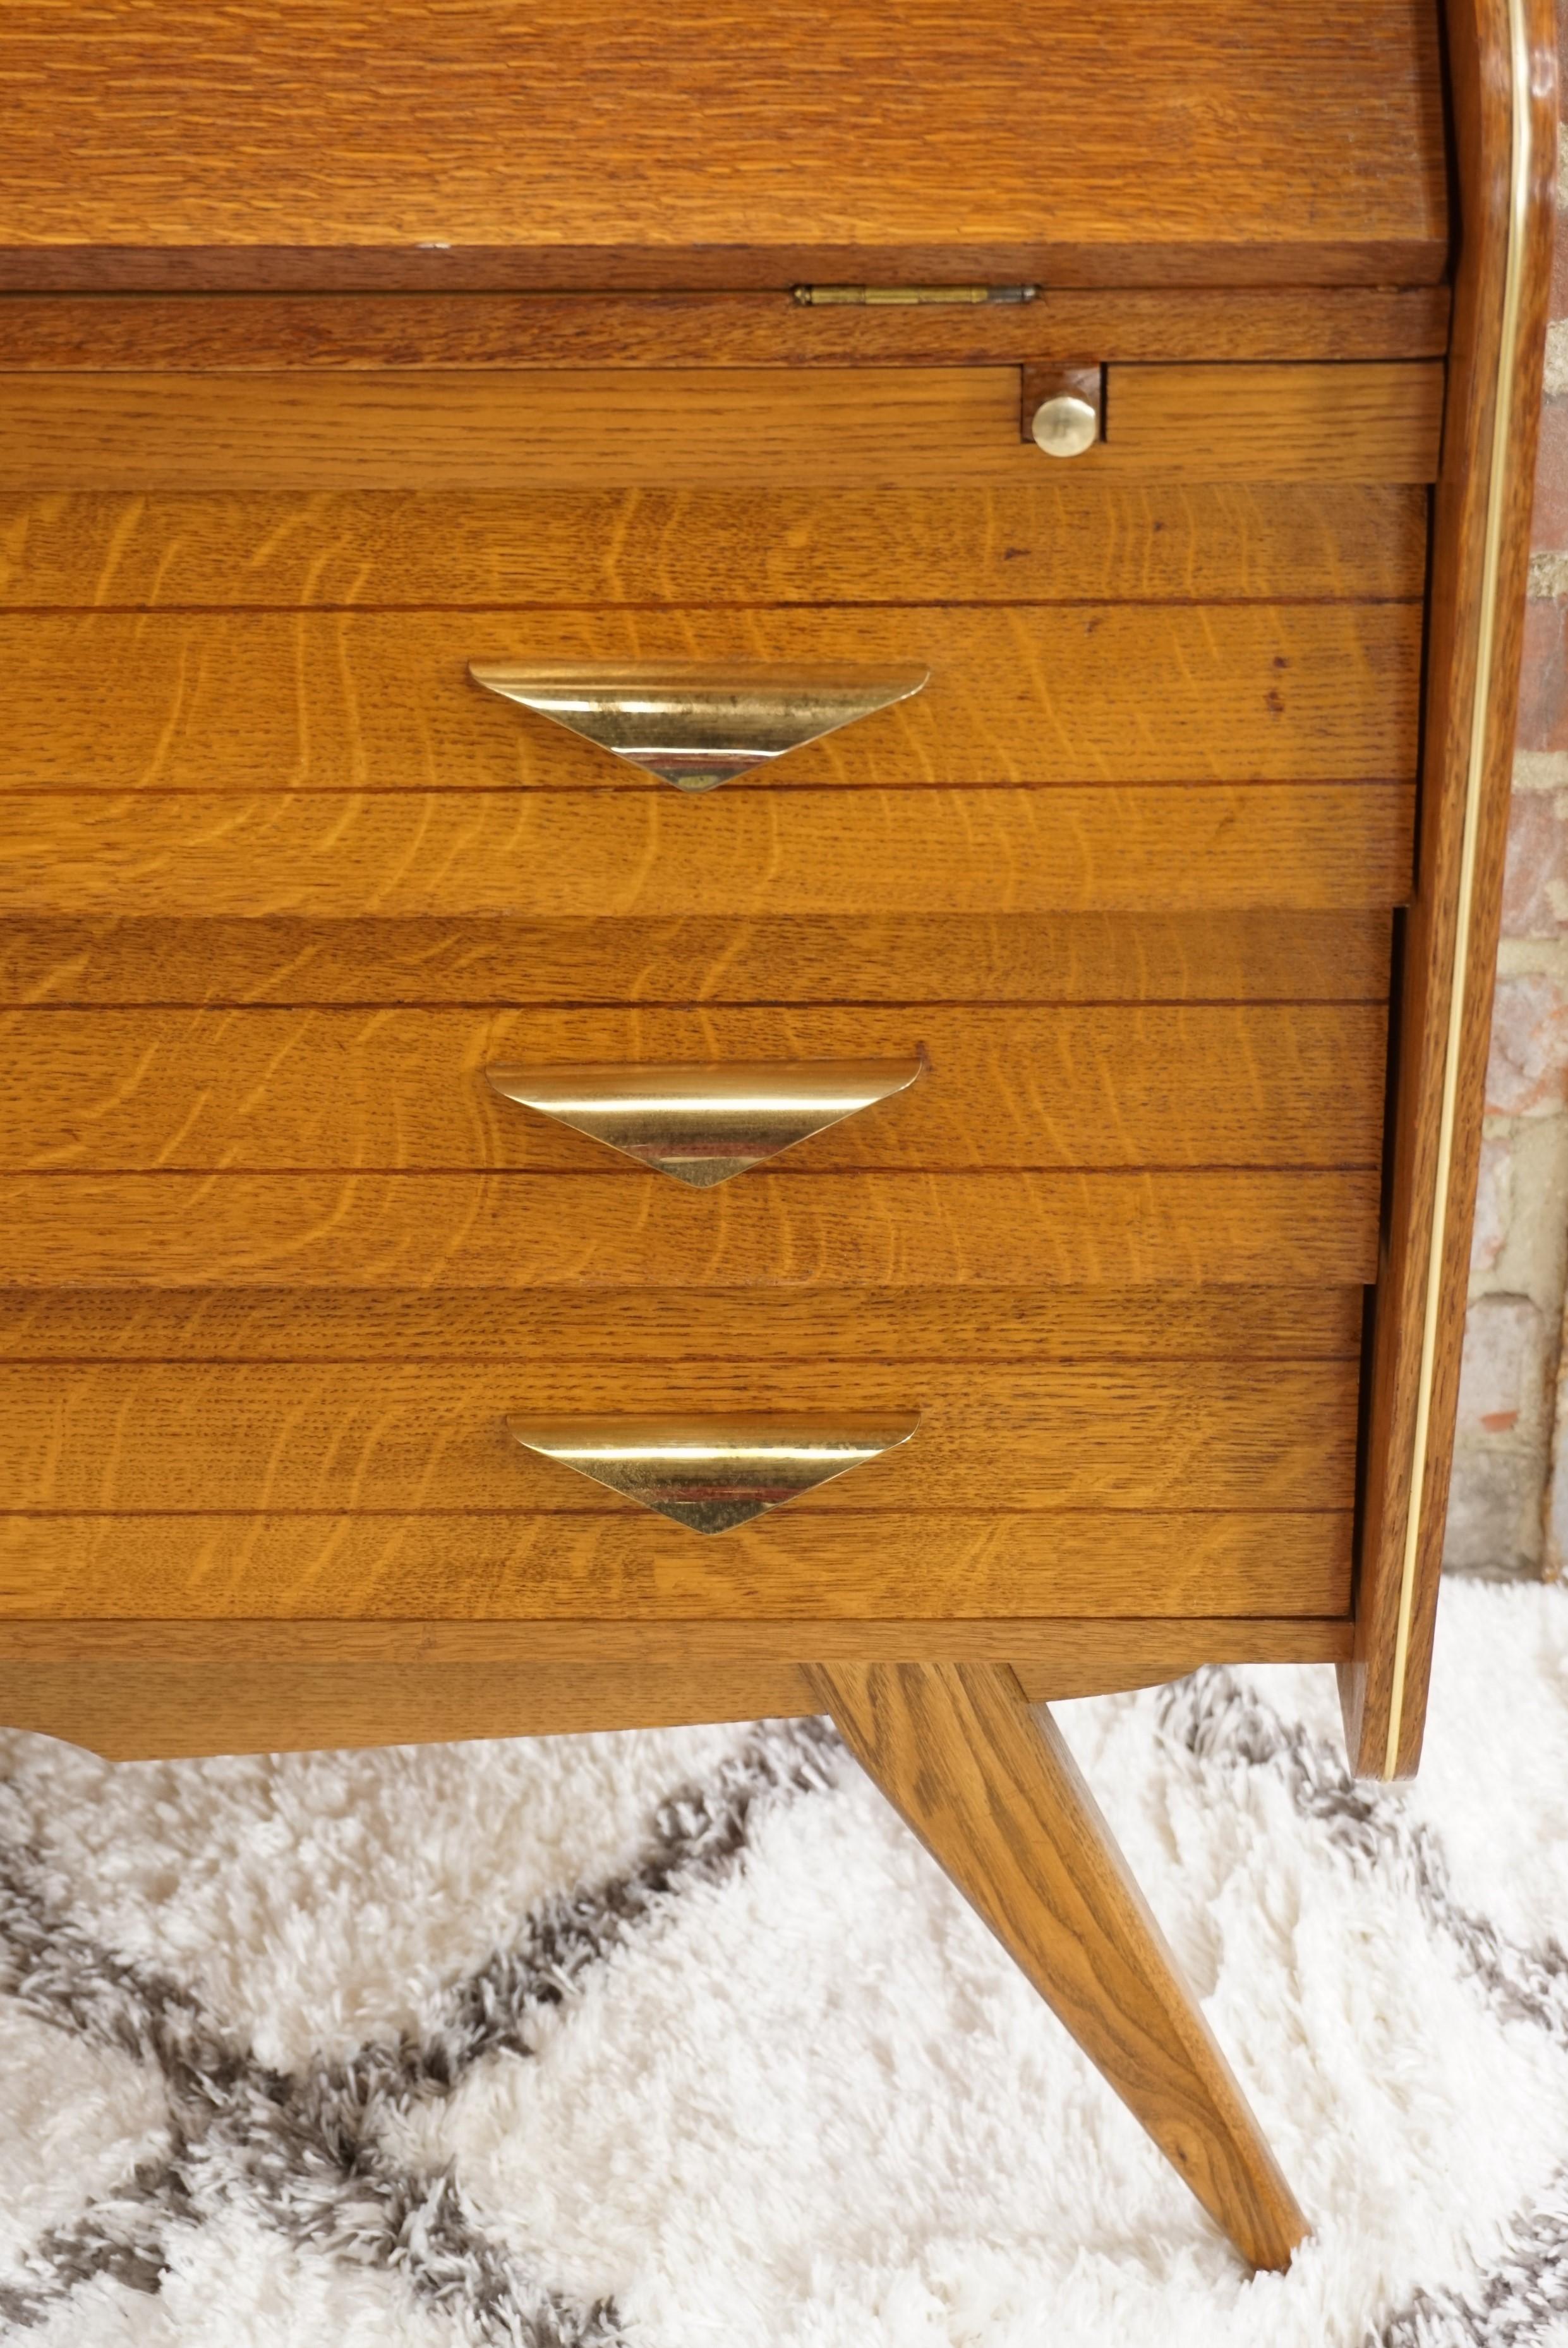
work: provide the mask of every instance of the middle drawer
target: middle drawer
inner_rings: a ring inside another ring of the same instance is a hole
[[[580,1064],[774,1064],[801,1070],[841,1061],[925,1059],[922,1075],[905,1089],[800,1141],[773,1164],[801,1176],[846,1169],[1372,1168],[1380,1154],[1386,1006],[1367,1001],[1150,1004],[742,1005],[695,1008],[23,1008],[5,1014],[0,1081],[0,1168],[8,1172],[562,1170],[650,1179],[624,1155],[495,1091],[486,1071],[517,1066],[543,1072]]]

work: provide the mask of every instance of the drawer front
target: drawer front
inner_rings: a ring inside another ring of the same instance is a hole
[[[13,1471],[0,1528],[0,1605],[12,1613],[645,1619],[1341,1612],[1346,1603],[1361,1300],[1355,1290],[1254,1291],[840,1292],[794,1299],[643,1292],[606,1303],[587,1296],[120,1296],[57,1292],[7,1311],[0,1382]],[[671,1412],[921,1412],[914,1438],[764,1517],[707,1540],[513,1442],[509,1417]]]
[[[925,688],[726,786],[727,790],[1047,784],[1409,782],[1416,770],[1422,623],[1418,601],[1367,603],[1015,605],[1008,607],[577,613],[85,614],[0,616],[0,655],[9,682],[0,726],[0,789],[170,793],[665,790],[647,771],[472,685],[467,664],[610,664],[627,674],[660,662],[926,669]]]
[[[0,1167],[7,1170],[409,1169],[624,1170],[629,1179],[659,1179],[564,1122],[498,1095],[485,1071],[520,1066],[537,1077],[574,1062],[646,1069],[649,1097],[679,1096],[679,1066],[768,1064],[796,1070],[795,1090],[810,1095],[813,1065],[867,1060],[925,1064],[913,1086],[799,1142],[784,1162],[792,1170],[1236,1167],[1375,1167],[1380,1151],[1387,1013],[1374,1004],[953,1005],[480,1012],[397,1009],[32,1010],[0,1015]]]
[[[873,1510],[1346,1509],[1353,1498],[1357,1364],[1278,1363],[1262,1385],[1252,1364],[945,1365],[822,1359],[811,1364],[559,1365],[98,1364],[62,1372],[30,1365],[0,1367],[0,1401],[9,1447],[8,1504],[18,1509],[123,1512],[179,1506],[340,1511],[498,1509],[573,1516],[635,1509],[590,1478],[523,1449],[507,1435],[508,1416],[614,1419],[762,1412],[804,1415],[921,1413],[915,1437],[788,1504],[794,1514]]]
[[[872,1290],[776,1295],[675,1292],[396,1294],[49,1292],[8,1299],[0,1323],[0,1375],[8,1470],[0,1529],[0,1614],[19,1620],[253,1618],[657,1622],[1343,1616],[1348,1604],[1361,1292],[1349,1288],[1057,1292],[1001,1287],[949,1293]],[[913,1439],[767,1516],[707,1540],[521,1447],[506,1432],[511,1416],[671,1409],[921,1410]]]

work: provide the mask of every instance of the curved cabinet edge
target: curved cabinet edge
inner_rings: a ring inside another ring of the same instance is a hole
[[[1389,1778],[1411,1774],[1419,1759],[1451,1464],[1505,851],[1551,264],[1557,159],[1555,24],[1550,0],[1449,0],[1448,27],[1460,224],[1441,471],[1435,499],[1429,650],[1416,888],[1408,914],[1398,981],[1386,1231],[1373,1326],[1357,1596],[1357,1651],[1339,1673],[1350,1757],[1359,1774]]]

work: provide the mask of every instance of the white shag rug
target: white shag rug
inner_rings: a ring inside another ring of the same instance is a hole
[[[1207,1672],[1169,1689],[1057,1711],[1316,2228],[1288,2276],[1249,2276],[1044,2007],[820,1724],[785,1724],[364,1754],[117,1766],[24,1735],[2,1741],[0,1869],[0,2337],[43,2348],[1510,2348],[1568,2343],[1568,1590],[1451,1584],[1445,1595],[1427,1766],[1413,1790],[1357,1787],[1346,1776],[1329,1671]]]

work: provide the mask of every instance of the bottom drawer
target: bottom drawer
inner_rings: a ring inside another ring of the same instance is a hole
[[[13,1315],[0,1374],[0,1614],[26,1617],[686,1621],[974,1620],[997,1616],[1331,1616],[1348,1608],[1359,1361],[1358,1292],[1203,1290],[1162,1293],[979,1292],[950,1301],[899,1292],[817,1295],[781,1313],[772,1297],[336,1299],[60,1296]],[[706,1421],[715,1415],[919,1424],[913,1437],[762,1516],[708,1538],[514,1440],[511,1422]]]

